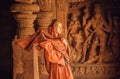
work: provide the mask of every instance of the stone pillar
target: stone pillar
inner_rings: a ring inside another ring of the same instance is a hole
[[[37,0],[38,3],[41,8],[40,13],[39,11],[37,19],[38,29],[47,29],[51,22],[53,17],[52,16],[53,13],[52,9],[52,5],[51,7],[52,3],[52,0],[42,0],[44,1],[40,0]]]
[[[14,62],[13,69],[13,76],[14,78],[12,79],[39,79],[39,74],[36,63],[35,62],[35,61],[38,62],[38,59],[35,59],[38,57],[37,52],[33,50],[34,51],[28,52],[26,51],[16,44],[17,41],[22,39],[28,36],[33,34],[35,32],[34,28],[34,24],[33,23],[37,16],[38,15],[34,13],[40,12],[39,11],[39,6],[33,2],[37,1],[35,0],[16,0],[14,1],[18,2],[11,7],[11,12],[15,13],[14,16],[14,17],[17,22],[17,34],[15,35],[18,37],[13,40],[13,64]]]
[[[37,19],[38,29],[43,29],[47,30],[48,26],[51,24],[52,18],[52,12],[50,11],[42,11],[38,13],[38,15]]]
[[[16,13],[14,16],[14,17],[16,20],[18,24],[17,34],[17,38],[20,39],[32,34],[36,31],[34,31],[34,27],[33,23],[37,16],[36,14],[32,14],[38,12],[39,10],[39,6],[36,4],[34,4],[32,3],[36,1],[34,0],[26,0],[28,1],[20,0],[15,0],[16,2],[20,2],[15,4],[11,7],[11,12]]]
[[[47,31],[48,26],[50,25],[53,17],[52,16],[53,11],[51,9],[52,0],[37,0],[37,2],[39,5],[41,9],[39,13],[38,14],[37,21],[38,29],[43,29]],[[40,75],[41,79],[45,79],[48,78],[48,74],[45,67],[44,53],[44,50],[40,50],[42,51],[39,51],[39,65]]]

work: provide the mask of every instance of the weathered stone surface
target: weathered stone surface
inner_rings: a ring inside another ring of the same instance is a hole
[[[100,64],[102,65],[98,64],[95,64],[91,65],[73,65],[72,68],[74,77],[78,77],[74,79],[80,78],[85,79],[83,78],[88,79],[92,79],[92,78],[96,79],[100,79],[100,78],[104,79],[108,79],[115,78],[115,77],[120,75],[120,71],[119,67],[120,65],[108,64]]]

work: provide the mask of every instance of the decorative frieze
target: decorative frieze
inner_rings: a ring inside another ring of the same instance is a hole
[[[83,64],[81,65],[72,65],[72,69],[73,73],[75,79],[79,78],[82,79],[93,79],[91,78],[98,79],[108,79],[115,78],[115,77],[120,75],[120,68],[119,70],[120,65],[110,64],[103,64],[99,65],[101,64],[97,64],[89,65]]]

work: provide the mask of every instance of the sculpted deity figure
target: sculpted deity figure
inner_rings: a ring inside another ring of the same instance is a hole
[[[32,35],[34,36],[30,37],[30,40],[24,39],[26,40],[20,41],[17,43],[26,49],[26,50],[30,49],[32,45],[35,45],[38,50],[38,52],[42,48],[44,49],[45,59],[46,68],[49,74],[49,79],[73,79],[73,77],[71,69],[69,63],[70,50],[71,51],[69,46],[67,42],[64,38],[62,33],[63,29],[62,24],[56,20],[54,21],[53,21],[52,25],[48,27],[48,32],[47,32],[43,30],[41,30],[34,34]]]
[[[112,29],[111,42],[110,40],[112,51],[113,57],[114,57],[117,62],[119,60],[120,62],[119,56],[120,58],[120,25],[119,20],[120,22],[119,17],[115,16],[113,18],[113,25]]]
[[[69,22],[68,33],[69,44],[72,46],[73,46],[73,40],[72,35],[76,33],[78,33],[78,32],[81,27],[80,23],[78,19],[78,15],[74,14],[72,14],[70,24]]]
[[[77,13],[73,13],[71,17],[71,20],[69,24],[68,31],[68,37],[69,43],[72,49],[72,54],[71,57],[72,55],[71,59],[73,63],[79,63],[81,59],[82,55],[82,45],[84,41],[84,36],[81,25],[79,19],[80,14],[78,11]]]
[[[94,15],[88,22],[85,28],[85,33],[86,41],[91,42],[91,46],[92,46],[92,42],[95,42],[95,40],[93,39],[98,38],[97,42],[98,41],[100,45],[99,56],[99,62],[102,63],[103,59],[104,54],[105,56],[105,52],[107,52],[107,47],[106,46],[108,37],[108,33],[112,32],[111,31],[111,28],[109,26],[106,22],[103,16],[102,10],[100,5],[98,4],[96,4],[95,7],[94,11]],[[83,52],[84,54],[85,55],[86,55],[87,49]],[[90,39],[87,37],[91,36],[92,34],[92,38]],[[84,55],[83,61],[85,61],[85,57]],[[85,45],[85,48],[84,49],[87,47]],[[94,52],[89,52],[92,53]],[[88,44],[84,44],[86,45]]]

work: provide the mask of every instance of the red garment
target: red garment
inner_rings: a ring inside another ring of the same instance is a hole
[[[44,48],[45,50],[46,67],[48,71],[50,76],[49,79],[73,79],[73,77],[72,72],[70,68],[69,63],[65,64],[65,58],[68,63],[69,61],[69,54],[68,50],[69,51],[68,47],[66,47],[63,43],[63,42],[58,39],[52,40],[54,39],[50,40],[40,43],[40,46]]]

